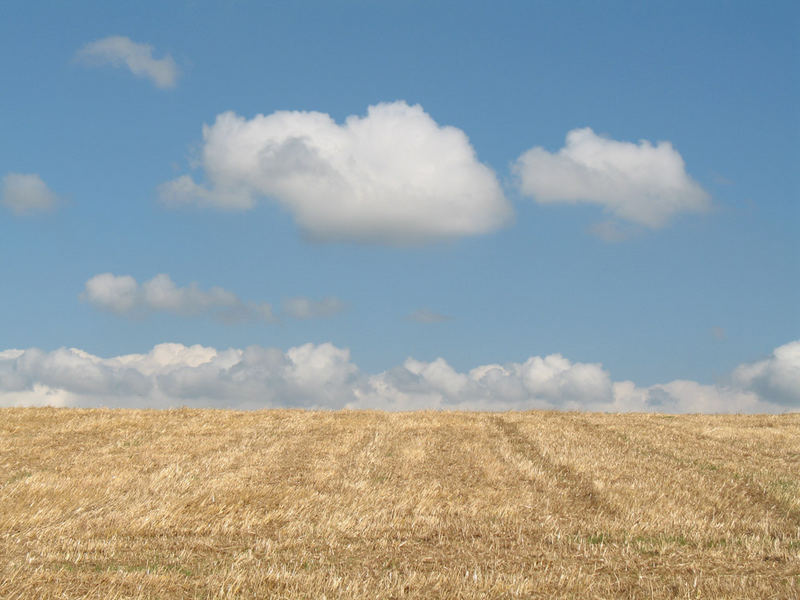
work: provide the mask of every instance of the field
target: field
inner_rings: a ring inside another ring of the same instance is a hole
[[[189,410],[145,411],[47,409],[0,409],[0,598],[620,598],[800,598],[800,414],[776,416],[700,416],[616,415],[544,412],[514,413],[245,412]]]

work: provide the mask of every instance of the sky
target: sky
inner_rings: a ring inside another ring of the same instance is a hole
[[[786,412],[800,409],[800,8],[795,2],[650,2],[290,1],[58,2],[5,0],[0,15],[0,405],[379,408],[532,409],[686,412]]]

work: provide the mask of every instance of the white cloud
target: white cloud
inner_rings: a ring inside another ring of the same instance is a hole
[[[630,223],[611,220],[607,220],[595,223],[589,228],[590,233],[604,241],[611,243],[621,242],[631,238],[637,233],[640,228]]]
[[[446,322],[452,319],[452,317],[431,310],[427,308],[421,308],[411,313],[408,318],[413,321],[426,324]]]
[[[159,274],[152,279],[143,283],[141,287],[144,304],[153,310],[158,311],[172,312],[178,314],[199,314],[220,308],[236,309],[243,304],[236,295],[220,287],[213,287],[206,291],[201,291],[195,282],[183,287],[179,287],[165,274]]]
[[[327,297],[320,300],[315,300],[304,297],[295,297],[287,299],[283,303],[283,309],[285,313],[294,318],[301,319],[323,318],[333,316],[340,313],[345,310],[345,304],[337,298],[333,297]]]
[[[300,346],[287,351],[259,348],[218,350],[200,346],[187,347],[180,344],[160,344],[146,354],[135,354],[103,359],[76,349],[61,349],[47,353],[32,348],[20,354],[0,355],[0,406],[25,405],[152,407],[189,406],[256,408],[284,406],[339,407],[353,399],[352,392],[358,376],[357,368],[349,361],[349,352],[328,344]]]
[[[485,233],[497,229],[509,220],[513,213],[492,170],[478,161],[465,133],[455,127],[438,125],[421,107],[400,101],[369,106],[366,116],[349,116],[340,126],[327,114],[316,112],[281,111],[247,120],[230,111],[219,115],[213,125],[203,127],[204,142],[201,161],[208,187],[197,184],[188,174],[159,186],[161,201],[168,206],[198,204],[236,210],[252,209],[258,198],[270,198],[288,210],[306,233],[321,240],[349,240],[396,244],[404,244]]]
[[[737,367],[728,383],[712,385],[680,380],[643,388],[629,381],[614,382],[600,364],[572,362],[558,354],[531,358],[521,363],[483,365],[462,373],[440,358],[429,363],[408,358],[402,365],[375,375],[364,374],[351,360],[349,351],[330,344],[307,344],[284,351],[257,347],[221,350],[197,345],[160,344],[146,354],[125,355],[104,359],[74,348],[45,352],[36,349],[0,351],[0,406],[19,405],[164,407],[179,406],[254,408],[282,407],[415,409],[515,410],[536,409],[563,409],[608,411],[703,412],[777,412],[800,409],[800,382],[797,378],[800,340],[778,348],[770,359]]]
[[[194,282],[186,286],[179,286],[166,274],[160,274],[140,284],[132,276],[103,273],[94,276],[87,280],[81,298],[96,307],[123,316],[139,316],[153,312],[162,312],[184,316],[209,316],[227,322],[235,322],[259,320],[271,322],[278,319],[270,304],[244,301],[232,292],[217,286],[204,291]],[[317,300],[304,297],[295,297],[283,301],[283,315],[297,319],[328,318],[340,313],[346,308],[344,302],[334,297],[327,297]]]
[[[523,363],[495,364],[479,366],[466,373],[458,373],[442,357],[429,363],[408,359],[402,366],[368,378],[368,384],[356,390],[357,401],[351,406],[364,408],[373,407],[397,410],[436,408],[478,410],[513,410],[541,408],[577,409],[613,403],[610,378],[600,365],[570,362],[558,354],[545,357],[532,357]]]
[[[275,319],[270,304],[264,303],[245,302],[233,293],[220,287],[213,287],[206,291],[201,290],[195,282],[183,287],[177,286],[167,274],[160,274],[140,284],[133,277],[126,275],[119,276],[111,273],[104,273],[93,276],[86,283],[82,298],[96,307],[121,315],[132,315],[150,312],[165,312],[186,316],[209,315],[224,321],[262,320],[271,321]]]
[[[795,341],[776,348],[771,356],[764,360],[739,366],[733,373],[733,380],[738,386],[753,390],[761,396],[767,398],[776,403],[789,406],[800,406],[800,341]]]
[[[37,174],[8,173],[2,179],[2,193],[0,193],[0,202],[16,214],[23,215],[45,212],[52,210],[58,202],[58,198]]]
[[[88,65],[111,65],[115,67],[126,67],[136,76],[149,78],[158,88],[170,88],[175,86],[178,75],[177,65],[169,54],[159,59],[153,58],[153,47],[147,44],[137,43],[124,36],[110,36],[89,43],[79,50],[75,58]]]
[[[779,412],[785,410],[800,410],[800,341],[793,341],[775,349],[770,357],[756,362],[739,365],[726,379],[715,385],[705,385],[692,381],[678,380],[645,388],[638,388],[630,381],[615,383],[615,403],[620,410],[654,410],[660,412],[715,412],[724,413],[747,412]]]
[[[612,410],[621,412],[628,411],[653,411],[663,413],[769,413],[780,412],[780,407],[750,390],[724,385],[704,385],[697,382],[684,380],[676,380],[665,384],[660,384],[644,388],[637,387],[633,382],[627,381],[614,383],[614,401]]]
[[[703,212],[710,208],[710,196],[686,173],[683,159],[669,142],[662,141],[654,145],[645,139],[638,143],[622,142],[596,135],[590,128],[571,130],[567,135],[565,146],[556,153],[551,153],[541,147],[534,147],[522,154],[513,167],[523,193],[543,204],[566,203],[588,203],[598,205],[615,217],[647,227],[656,228],[666,225],[675,215],[685,212]],[[604,224],[597,232],[600,236],[615,237],[620,232]]]
[[[108,272],[94,276],[85,283],[85,288],[82,298],[97,307],[119,314],[126,314],[135,310],[143,301],[138,282],[130,275],[118,276]]]

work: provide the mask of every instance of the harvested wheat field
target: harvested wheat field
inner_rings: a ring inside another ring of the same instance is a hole
[[[148,411],[47,409],[0,409],[0,598],[796,598],[800,597],[800,414],[773,416],[699,416],[613,415],[545,412],[515,413],[243,412],[200,410]]]

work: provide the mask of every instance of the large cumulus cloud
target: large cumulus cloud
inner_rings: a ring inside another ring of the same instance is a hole
[[[339,408],[504,410],[555,409],[612,411],[701,412],[777,412],[800,409],[800,352],[800,340],[777,348],[771,358],[738,367],[726,381],[711,386],[684,379],[642,388],[629,381],[615,382],[601,364],[573,362],[558,354],[531,358],[519,363],[482,365],[461,373],[441,358],[427,363],[410,358],[401,365],[378,374],[364,374],[351,359],[349,351],[329,344],[304,344],[287,350],[257,347],[221,350],[197,345],[160,344],[147,353],[101,358],[74,348],[44,352],[37,349],[0,351],[0,406],[23,405],[149,407],[199,406],[203,407],[260,408],[280,407]]]
[[[198,204],[243,211],[252,208],[261,197],[274,200],[291,213],[300,227],[312,237],[324,240],[348,240],[402,244],[484,233],[497,229],[511,217],[512,211],[492,170],[478,160],[466,134],[456,127],[438,125],[421,107],[400,101],[369,106],[366,116],[351,115],[341,125],[322,112],[282,111],[247,119],[232,112],[221,113],[212,126],[204,126],[201,162],[207,184],[202,186],[187,174],[160,186],[160,200],[168,206]]]

